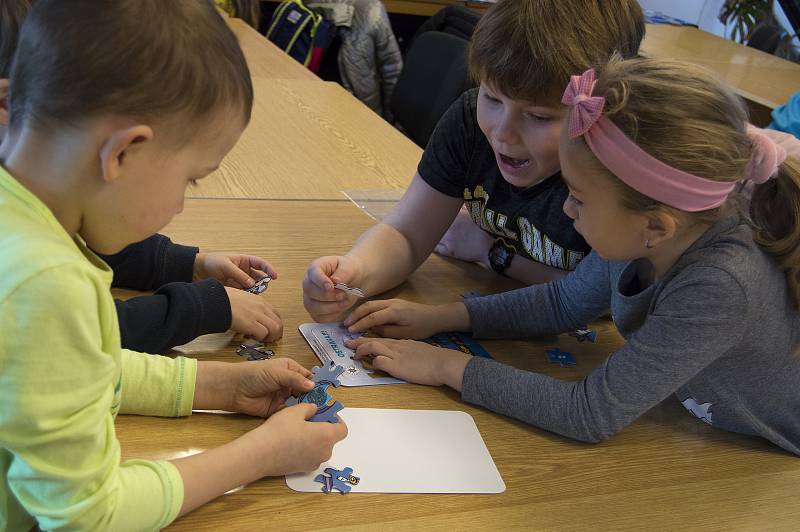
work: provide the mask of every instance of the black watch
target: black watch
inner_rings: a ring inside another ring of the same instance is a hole
[[[492,269],[497,273],[505,275],[506,270],[509,268],[513,259],[516,254],[515,248],[506,244],[506,242],[501,238],[497,238],[491,247],[488,254],[488,259]]]

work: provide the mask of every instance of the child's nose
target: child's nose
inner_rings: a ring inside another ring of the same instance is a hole
[[[564,202],[562,206],[563,212],[570,218],[574,220],[577,216],[577,210],[573,202],[571,202],[569,196]]]

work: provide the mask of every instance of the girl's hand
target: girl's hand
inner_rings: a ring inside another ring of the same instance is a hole
[[[265,273],[277,280],[277,272],[269,263],[258,257],[248,255],[220,253],[198,253],[195,259],[193,273],[193,280],[199,280],[213,278],[230,287],[248,289],[256,283],[254,277],[261,277]]]
[[[427,338],[440,331],[436,325],[439,317],[436,310],[440,307],[415,303],[399,299],[369,301],[356,308],[344,322],[350,332],[363,332],[369,330],[381,337],[401,339],[422,339]]]
[[[342,419],[337,423],[306,421],[318,411],[314,404],[299,404],[281,410],[271,417],[263,424],[246,435],[259,441],[259,449],[268,451],[264,454],[264,459],[259,461],[266,468],[261,472],[263,476],[274,476],[315,470],[324,462],[330,459],[334,445],[347,436],[347,427]]]
[[[355,351],[354,358],[358,360],[368,360],[374,368],[385,372],[397,378],[416,383],[434,386],[446,385],[461,392],[464,370],[471,356],[459,351],[435,347],[423,342],[414,341],[370,338],[367,337],[345,342],[346,346]]]
[[[477,262],[489,267],[488,258],[489,251],[494,242],[495,238],[481,229],[472,219],[466,207],[462,207],[452,224],[436,246],[434,251],[438,254],[470,262]]]
[[[230,302],[232,318],[231,329],[259,341],[271,342],[281,338],[283,331],[283,324],[280,316],[274,308],[260,295],[249,293],[238,288],[225,287]]]
[[[341,315],[356,302],[358,298],[343,291],[335,289],[334,285],[340,281],[354,288],[360,287],[361,280],[359,264],[352,258],[345,256],[326,256],[315,260],[308,268],[303,281],[303,302],[306,309],[314,320],[322,323],[327,322],[338,321]]]

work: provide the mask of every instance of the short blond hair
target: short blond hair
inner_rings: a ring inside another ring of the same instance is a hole
[[[747,131],[747,112],[744,104],[731,88],[719,81],[714,74],[698,66],[674,60],[641,58],[624,60],[616,56],[599,73],[594,93],[606,99],[604,114],[641,148],[657,159],[677,169],[715,181],[738,182],[743,180],[754,148]],[[757,187],[749,203],[749,216],[755,242],[773,257],[785,273],[796,308],[800,308],[800,162],[787,158],[776,177]],[[617,178],[612,181],[620,192],[621,204],[632,211],[660,209],[680,213],[681,217],[692,222],[713,223],[745,204],[735,192],[722,207],[694,213],[687,213],[664,205],[632,189]]]
[[[645,33],[644,15],[636,0],[500,0],[486,12],[477,25],[470,44],[469,61],[471,75],[477,82],[487,82],[506,96],[518,100],[556,105],[571,74],[579,74],[588,68],[606,63],[615,52],[625,57],[635,57]]]

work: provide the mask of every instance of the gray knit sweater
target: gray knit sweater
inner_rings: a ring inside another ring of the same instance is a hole
[[[557,282],[466,301],[475,337],[531,337],[571,331],[596,319],[610,307],[615,324],[627,342],[584,379],[572,383],[521,370],[475,356],[465,370],[462,395],[463,399],[571,438],[593,442],[608,438],[673,393],[692,414],[716,427],[733,432],[758,435],[795,454],[800,454],[800,356],[796,355],[800,336],[800,318],[792,306],[784,276],[774,263],[752,240],[751,231],[738,217],[718,222],[687,250],[665,276],[648,285],[649,261],[609,262],[592,253],[571,274]]]

